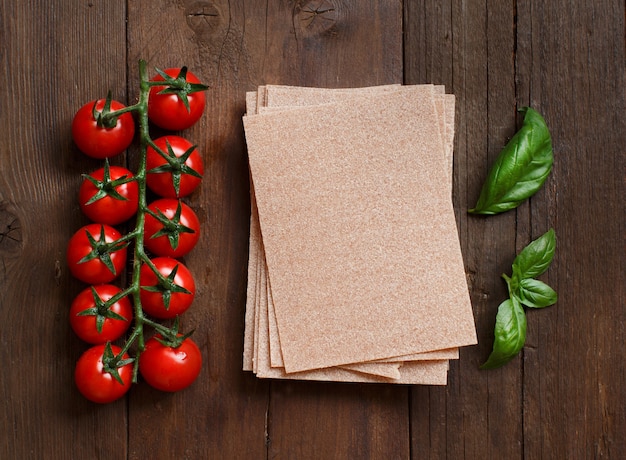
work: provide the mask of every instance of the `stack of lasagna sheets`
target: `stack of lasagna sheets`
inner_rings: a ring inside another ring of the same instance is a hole
[[[454,125],[454,97],[435,85],[393,85],[364,88],[330,89],[267,85],[247,94],[247,109],[244,122],[251,178],[250,248],[243,367],[261,378],[446,385],[450,359],[459,359],[459,347],[476,344],[475,328],[451,198]]]

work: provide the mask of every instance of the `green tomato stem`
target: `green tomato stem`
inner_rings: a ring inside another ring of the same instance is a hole
[[[135,228],[116,241],[117,245],[133,241],[134,245],[132,272],[130,285],[110,299],[106,304],[112,304],[126,296],[132,296],[134,312],[134,328],[122,347],[120,353],[111,360],[115,367],[114,372],[121,364],[116,363],[128,364],[122,359],[136,341],[136,350],[133,362],[133,371],[132,382],[137,383],[140,356],[145,348],[144,326],[149,326],[164,337],[174,337],[180,342],[192,333],[178,337],[178,317],[171,329],[146,317],[142,308],[140,279],[142,265],[146,265],[152,269],[163,282],[168,280],[158,273],[158,270],[145,252],[143,239],[146,213],[162,221],[160,216],[148,209],[146,183],[147,169],[146,160],[148,147],[151,147],[167,159],[167,155],[155,145],[149,134],[148,103],[151,88],[155,86],[172,86],[172,82],[166,81],[150,81],[147,74],[145,60],[139,60],[140,91],[137,103],[112,112],[108,112],[104,117],[111,119],[128,112],[137,112],[140,150],[137,170],[133,178],[125,181],[136,180],[138,187],[138,209],[136,219]],[[164,224],[172,225],[168,219]]]
[[[148,258],[145,253],[143,239],[146,203],[146,154],[147,146],[150,140],[148,117],[148,103],[150,88],[148,83],[149,79],[147,75],[145,61],[139,60],[140,92],[138,105],[138,113],[140,144],[139,162],[135,176],[137,181],[139,192],[139,204],[134,235],[135,241],[132,277],[133,295],[133,301],[135,312],[135,328],[138,342],[137,355],[134,365],[133,380],[136,381],[139,361],[139,356],[143,350],[145,345],[143,333],[143,326],[145,318],[141,304],[140,293],[140,275],[142,262]]]
[[[138,210],[136,218],[135,228],[119,240],[124,241],[134,240],[134,255],[132,269],[132,277],[130,286],[116,296],[120,298],[126,295],[132,295],[134,310],[134,330],[125,342],[118,356],[121,357],[128,352],[133,343],[137,342],[136,356],[133,365],[133,382],[137,382],[139,362],[139,357],[145,346],[144,331],[144,323],[154,327],[155,323],[145,317],[141,303],[140,292],[140,278],[142,262],[151,264],[144,248],[143,237],[147,206],[146,191],[146,156],[147,146],[152,143],[149,133],[148,110],[148,102],[151,85],[147,74],[145,61],[139,60],[140,88],[139,101],[135,104],[111,113],[112,116],[118,116],[125,112],[136,111],[138,116],[140,149],[139,161],[134,178],[138,186]]]
[[[109,307],[125,297],[133,294],[137,287],[133,285],[132,285],[119,292],[106,301],[105,304],[108,308]]]
[[[117,118],[125,113],[136,111],[141,111],[141,105],[142,104],[138,103],[133,105],[123,107],[114,111],[111,111],[103,115],[103,120],[109,120]]]

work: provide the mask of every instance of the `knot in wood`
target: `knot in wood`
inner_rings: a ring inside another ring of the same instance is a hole
[[[320,34],[330,30],[336,24],[338,17],[338,10],[332,1],[328,0],[312,0],[300,6],[296,9],[296,17],[303,34],[308,36]]]
[[[0,255],[14,255],[20,252],[23,246],[23,241],[21,223],[15,211],[11,205],[5,202],[0,201]]]
[[[185,13],[188,26],[199,36],[204,36],[213,34],[218,28],[221,23],[221,14],[219,9],[214,3],[207,1],[200,1],[192,3],[188,8],[187,6]]]

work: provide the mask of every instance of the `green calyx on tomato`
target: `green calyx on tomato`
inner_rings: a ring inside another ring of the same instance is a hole
[[[153,338],[164,346],[173,348],[177,348],[181,346],[185,340],[192,336],[195,331],[193,330],[183,334],[179,332],[179,317],[177,316],[174,321],[171,327],[167,329],[159,329],[159,333],[154,336]]]
[[[156,278],[156,285],[147,285],[142,283],[141,289],[147,292],[158,293],[162,296],[162,300],[165,310],[169,310],[171,299],[173,294],[182,294],[193,295],[193,292],[182,285],[176,284],[176,279],[178,271],[182,267],[181,271],[187,272],[186,268],[181,264],[172,259],[175,263],[171,269],[170,273],[166,276],[161,272],[167,270],[167,266],[163,269],[161,264],[156,265],[153,263],[147,263],[143,266],[149,268]],[[144,278],[148,278],[147,273]]]
[[[98,333],[102,333],[103,327],[106,319],[114,319],[122,321],[128,321],[128,319],[112,310],[111,308],[114,303],[109,300],[103,301],[99,295],[95,287],[91,285],[91,291],[93,298],[94,306],[81,311],[76,316],[95,316],[96,324],[96,329]]]
[[[178,136],[164,136],[154,141],[147,149],[147,185],[160,196],[173,198],[189,195],[200,183],[204,169],[203,163],[195,145]]]
[[[77,388],[84,397],[93,402],[102,404],[112,402],[120,398],[130,390],[133,376],[133,367],[132,363],[137,362],[122,349],[107,342],[106,344],[95,345],[84,352],[79,359],[75,367],[74,378]]]
[[[84,203],[87,205],[91,204],[108,196],[121,201],[129,201],[129,198],[120,194],[116,189],[120,186],[136,180],[132,174],[133,173],[123,175],[113,180],[111,177],[111,168],[107,159],[106,158],[103,170],[103,177],[101,181],[89,175],[83,175],[83,177],[93,184],[98,191],[89,199]]]
[[[85,289],[76,296],[71,305],[69,318],[71,327],[80,339],[90,344],[100,344],[119,339],[130,327],[133,316],[133,309],[127,293],[116,286],[109,284],[99,284]]]
[[[208,86],[198,83],[188,81],[187,76],[188,70],[186,66],[183,66],[176,77],[174,78],[165,71],[159,69],[155,69],[162,78],[166,87],[157,93],[161,95],[174,94],[181,100],[188,112],[191,111],[189,99],[189,95],[193,93],[198,93],[207,90]]]
[[[86,225],[80,229],[70,238],[67,250],[67,261],[71,274],[85,283],[94,284],[108,283],[117,277],[125,265],[127,256],[127,243],[123,236],[114,228],[109,225],[96,223]]]
[[[184,68],[170,68],[163,70],[156,69],[158,73],[149,83],[150,91],[148,106],[148,117],[151,122],[164,129],[172,131],[178,131],[186,129],[194,125],[201,117],[205,109],[206,99],[204,92],[208,87],[202,85],[196,76]]]
[[[128,246],[128,242],[118,240],[111,242],[106,242],[105,225],[100,225],[100,235],[98,239],[95,239],[89,231],[85,231],[86,236],[92,249],[92,250],[78,261],[78,264],[82,264],[96,259],[100,260],[109,270],[114,275],[118,275],[116,267],[111,258],[111,254],[126,248]]]
[[[198,346],[190,337],[191,333],[183,334],[178,333],[178,317],[170,330],[160,331],[147,341],[139,365],[139,371],[146,382],[151,386],[159,390],[169,392],[179,391],[191,385],[196,379],[201,371],[202,361],[202,355]]]
[[[138,209],[139,187],[135,176],[126,168],[119,166],[110,166],[107,159],[104,166],[88,175],[83,175],[84,178],[79,190],[79,204],[83,213],[94,222],[112,225],[116,225],[126,221],[136,214]]]
[[[92,115],[95,120],[98,127],[102,128],[111,129],[115,127],[117,123],[118,119],[118,115],[116,111],[112,111],[111,107],[112,103],[112,96],[110,91],[109,91],[105,100],[102,110],[98,110],[97,107],[98,103],[95,101],[92,108]]]
[[[160,256],[181,257],[188,253],[195,245],[199,238],[200,225],[198,217],[192,209],[180,200],[164,198],[155,201],[146,208],[145,237],[144,242],[147,248],[155,254]]]
[[[129,147],[134,137],[135,131],[135,123],[131,114],[127,112],[134,109],[112,99],[109,92],[107,99],[99,99],[83,105],[74,116],[71,127],[72,137],[79,150],[91,158],[102,159],[112,157],[120,154]]]
[[[125,385],[120,375],[119,369],[134,362],[134,358],[120,354],[122,353],[115,354],[110,343],[107,342],[104,349],[102,361],[103,367],[103,371],[112,375],[120,384]]]

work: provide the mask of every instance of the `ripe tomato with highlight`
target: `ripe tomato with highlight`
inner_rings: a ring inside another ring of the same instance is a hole
[[[124,113],[111,122],[111,126],[107,126],[108,121],[102,122],[101,116],[107,99],[98,99],[82,106],[74,116],[71,127],[72,137],[79,150],[88,156],[98,159],[109,158],[120,154],[129,147],[134,137],[135,129],[134,119],[130,113]],[[111,100],[110,111],[115,111],[125,108],[125,105],[115,100]]]
[[[154,142],[160,152],[149,146],[146,153],[146,162],[147,172],[146,181],[147,185],[153,192],[162,197],[179,198],[191,194],[200,184],[204,170],[203,160],[197,148],[190,141],[178,136],[171,135],[158,138]]]
[[[147,341],[139,363],[139,371],[146,382],[151,386],[161,391],[174,392],[187,388],[196,380],[200,373],[202,365],[202,358],[200,350],[194,341],[186,337],[179,346],[174,347],[158,342],[162,337],[158,335]]]
[[[98,284],[111,282],[121,274],[127,259],[127,250],[126,245],[117,241],[123,236],[114,228],[105,224],[88,224],[80,229],[70,238],[66,255],[69,269],[73,276],[82,281],[89,284]]]
[[[116,286],[107,284],[88,287],[78,294],[71,304],[69,317],[71,327],[80,339],[91,344],[100,344],[117,340],[127,331],[132,321],[133,313],[131,303],[127,297],[123,297],[109,306],[105,304],[122,290]]]
[[[133,367],[131,363],[127,363],[116,369],[122,383],[117,380],[112,373],[108,372],[109,367],[107,364],[112,356],[117,356],[121,351],[120,347],[113,345],[109,345],[112,355],[108,356],[106,350],[107,345],[101,344],[92,347],[85,351],[76,364],[74,375],[74,379],[77,387],[81,394],[87,399],[93,402],[103,404],[112,402],[124,396],[129,390],[132,384]],[[122,359],[129,359],[128,354],[123,354]]]
[[[144,245],[153,255],[177,258],[182,257],[191,251],[198,242],[200,235],[200,222],[195,212],[186,204],[179,200],[168,198],[162,198],[151,203],[148,207],[149,213],[145,215],[144,230]]]
[[[136,214],[138,207],[139,188],[137,182],[133,180],[134,176],[130,170],[119,166],[106,166],[95,171],[84,178],[79,190],[79,204],[82,211],[88,218],[95,222],[111,225],[116,225],[126,221]]]
[[[140,271],[140,298],[143,310],[153,317],[161,319],[170,319],[182,314],[190,307],[194,299],[196,290],[194,279],[187,267],[175,259],[167,257],[158,257],[151,260],[151,261],[159,275],[147,264],[143,264]]]
[[[162,71],[168,76],[175,79],[180,76],[181,70],[186,72],[184,80],[188,83],[181,91],[171,91],[165,86],[153,86],[150,91],[148,105],[148,117],[156,125],[166,130],[177,131],[187,129],[196,123],[204,112],[206,101],[204,90],[199,79],[191,72],[184,68],[169,68]],[[150,80],[157,82],[165,81],[165,77],[159,74]],[[195,91],[192,86],[199,85]],[[187,99],[188,107],[184,104]]]

